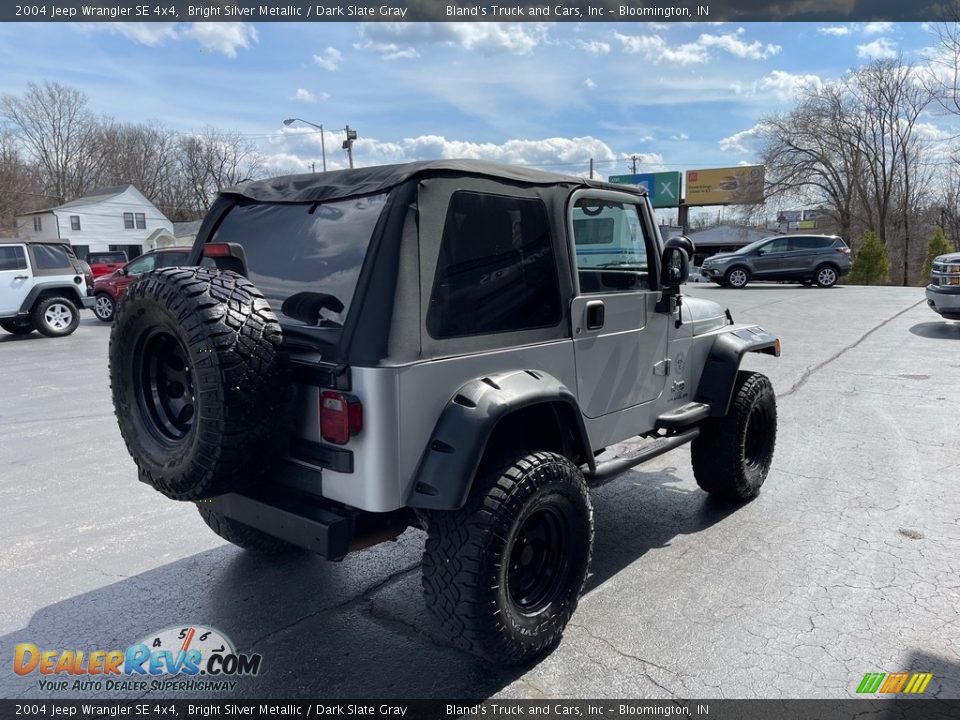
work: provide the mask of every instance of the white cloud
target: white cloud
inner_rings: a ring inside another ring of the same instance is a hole
[[[647,60],[656,63],[664,62],[681,65],[706,63],[710,58],[712,49],[717,49],[739,58],[755,60],[764,59],[777,54],[782,50],[781,46],[773,44],[764,44],[758,41],[748,42],[742,39],[745,31],[742,27],[733,32],[722,34],[703,33],[693,42],[670,46],[660,35],[650,35],[632,36],[615,33],[615,37],[622,45],[624,52],[643,55]]]
[[[595,41],[597,40],[587,41],[577,40],[575,45],[589,54],[598,56],[609,54],[611,50],[611,47],[609,43],[602,41]]]
[[[842,25],[840,26],[827,26],[818,28],[817,32],[821,34],[833,36],[845,36],[849,35],[851,31],[849,26]]]
[[[688,133],[683,132],[678,133],[680,134],[672,135],[668,138],[673,141],[684,141],[689,139]]]
[[[181,34],[198,42],[202,48],[219,52],[230,58],[236,57],[238,48],[247,48],[258,40],[258,31],[251,25],[241,22],[199,22],[190,24]]]
[[[230,58],[236,57],[238,48],[246,49],[258,41],[258,32],[254,26],[242,22],[204,23],[129,23],[114,22],[110,23],[76,23],[72,26],[80,32],[106,32],[124,37],[137,43],[153,47],[163,46],[166,42],[187,39],[196,41],[203,50],[219,52]]]
[[[803,91],[809,89],[820,89],[823,85],[823,80],[816,74],[795,74],[781,70],[774,70],[770,74],[751,84],[747,84],[737,81],[731,86],[738,95],[757,95],[770,96],[780,101],[788,101],[794,99]]]
[[[341,52],[335,48],[331,47],[327,47],[321,54],[314,54],[313,59],[314,63],[327,70],[332,71],[336,71],[343,57]]]
[[[588,77],[583,81],[583,85],[588,89],[592,89],[596,87],[596,83],[590,78]]]
[[[361,26],[361,35],[371,43],[405,45],[411,47],[433,44],[454,46],[488,55],[507,53],[518,55],[528,55],[547,38],[547,26],[540,23],[507,23],[485,22],[481,23],[452,22],[448,23],[367,23]]]
[[[409,59],[419,57],[419,52],[412,46],[403,47],[394,43],[384,43],[365,40],[364,42],[354,44],[354,48],[360,50],[369,50],[378,53],[383,60],[390,61],[400,59]]]
[[[857,46],[857,54],[859,58],[870,60],[889,59],[897,57],[897,52],[895,43],[886,38],[879,38],[869,43],[863,44]]]
[[[862,32],[866,35],[884,34],[892,31],[894,27],[894,23],[890,22],[870,22],[863,25]]]
[[[323,92],[319,93],[315,93],[303,88],[297,88],[296,92],[290,99],[300,102],[307,103],[316,103],[318,100],[323,101],[329,99],[329,94]]]
[[[751,144],[756,141],[763,128],[763,124],[759,123],[752,127],[724,138],[719,141],[719,146],[722,151],[727,152],[749,152]]]

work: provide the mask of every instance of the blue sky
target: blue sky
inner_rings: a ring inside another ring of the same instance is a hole
[[[328,168],[346,166],[337,130],[349,123],[361,135],[354,149],[358,165],[466,155],[584,174],[591,156],[601,176],[628,172],[630,155],[641,156],[641,171],[692,169],[754,162],[748,132],[765,113],[789,108],[800,84],[826,82],[869,60],[902,52],[907,59],[917,59],[934,41],[924,25],[887,23],[683,24],[312,23],[46,24],[0,24],[0,93],[20,93],[29,81],[55,80],[84,90],[94,110],[127,121],[159,120],[184,133],[209,125],[234,129],[257,141],[275,172],[300,172],[320,163],[319,135],[307,126],[284,128],[281,119],[294,115],[326,126]]]

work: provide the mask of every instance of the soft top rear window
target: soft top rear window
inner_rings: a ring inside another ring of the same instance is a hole
[[[237,243],[244,248],[249,279],[258,287],[283,321],[303,326],[341,328],[348,314],[366,253],[380,215],[386,204],[388,193],[320,204],[259,203],[255,202],[239,204],[228,212],[211,241]]]

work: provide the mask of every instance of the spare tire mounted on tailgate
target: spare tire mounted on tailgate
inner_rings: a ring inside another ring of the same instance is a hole
[[[167,268],[145,275],[129,288],[112,327],[109,353],[111,386],[119,426],[128,450],[137,463],[141,479],[172,499],[197,500],[236,490],[256,479],[277,452],[273,442],[285,436],[285,411],[290,384],[285,382],[279,350],[283,336],[277,318],[257,288],[243,276],[210,268]]]

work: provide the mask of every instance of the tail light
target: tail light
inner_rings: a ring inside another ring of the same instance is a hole
[[[844,245],[844,246],[836,248],[837,251],[842,253],[849,257],[852,255],[852,251],[849,247]]]
[[[342,445],[347,443],[350,438],[362,430],[363,421],[362,406],[358,398],[351,395],[331,390],[323,390],[320,395],[320,426],[322,439],[332,443]]]
[[[231,256],[231,249],[228,243],[208,243],[203,246],[203,255],[207,257],[227,257]]]

